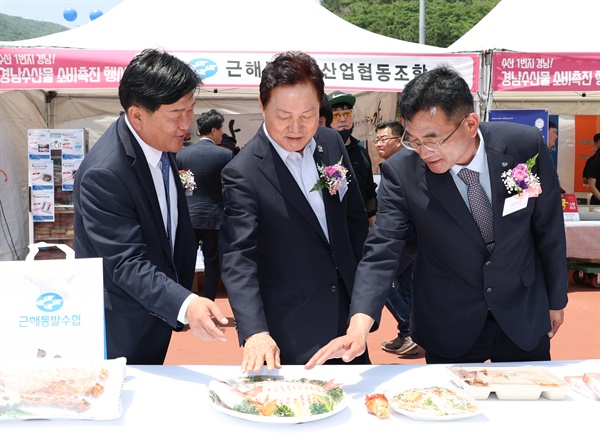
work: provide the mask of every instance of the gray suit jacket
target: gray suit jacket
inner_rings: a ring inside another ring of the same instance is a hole
[[[563,309],[567,303],[566,243],[560,193],[557,174],[546,144],[537,128],[509,123],[482,123],[480,129],[484,139],[491,182],[494,218],[495,248],[489,257],[480,233],[449,172],[437,174],[431,172],[417,154],[403,149],[380,166],[383,174],[379,212],[365,244],[365,254],[358,268],[353,294],[352,314],[363,311],[378,321],[399,255],[404,247],[409,227],[414,224],[418,239],[418,249],[415,267],[411,337],[426,350],[446,358],[458,357],[470,349],[481,332],[489,308],[506,335],[524,350],[532,350],[550,329],[549,310]],[[526,208],[505,216],[502,215],[504,202],[509,195],[501,179],[501,173],[527,160],[539,153],[534,172],[539,176],[543,192],[538,197],[529,199]]]

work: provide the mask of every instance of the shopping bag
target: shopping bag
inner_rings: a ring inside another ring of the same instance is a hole
[[[0,363],[18,359],[43,358],[60,358],[102,360],[106,358],[105,345],[102,258],[75,259],[74,251],[66,245],[40,242],[29,246],[30,251],[24,261],[0,261],[0,348]],[[33,260],[40,247],[59,247],[66,255],[65,260]]]

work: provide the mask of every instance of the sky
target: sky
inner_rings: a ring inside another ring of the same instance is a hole
[[[105,13],[119,4],[122,0],[70,0],[66,1],[48,0],[0,0],[0,13],[20,17],[27,19],[51,22],[59,24],[69,28],[80,26],[90,22],[90,13],[95,10]],[[64,12],[68,7],[76,11],[78,17],[73,21],[67,21],[64,17]]]
[[[69,28],[74,28],[90,22],[90,13],[95,10],[105,13],[119,4],[123,0],[70,0],[66,1],[56,0],[0,0],[0,13],[29,19],[56,23]],[[76,11],[78,17],[73,21],[67,21],[64,16],[64,12],[68,7]],[[153,0],[148,0],[149,4],[152,4]]]

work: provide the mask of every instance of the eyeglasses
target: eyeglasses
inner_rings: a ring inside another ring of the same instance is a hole
[[[401,137],[395,136],[394,137],[390,137],[378,139],[373,139],[372,142],[376,145],[381,143],[382,144],[386,143],[387,141],[397,139]]]
[[[333,112],[333,120],[339,120],[342,116],[346,119],[349,119],[353,117],[353,110],[345,110],[341,111],[337,111]]]
[[[467,114],[451,133],[441,141],[429,142],[412,141],[406,140],[406,129],[403,135],[401,143],[406,148],[413,151],[419,151],[420,147],[423,146],[428,150],[433,152],[437,152],[443,148],[443,144],[448,141],[464,122],[468,116]]]

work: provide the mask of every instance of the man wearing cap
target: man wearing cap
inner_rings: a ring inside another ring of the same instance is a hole
[[[356,138],[351,135],[354,127],[353,118],[353,108],[357,99],[352,95],[340,91],[334,91],[328,95],[329,100],[333,113],[333,120],[330,127],[334,129],[340,134],[344,142],[356,176],[349,179],[356,179],[368,215],[370,224],[374,221],[375,215],[377,211],[377,198],[376,189],[377,185],[374,181],[373,176],[371,160],[367,151]]]

